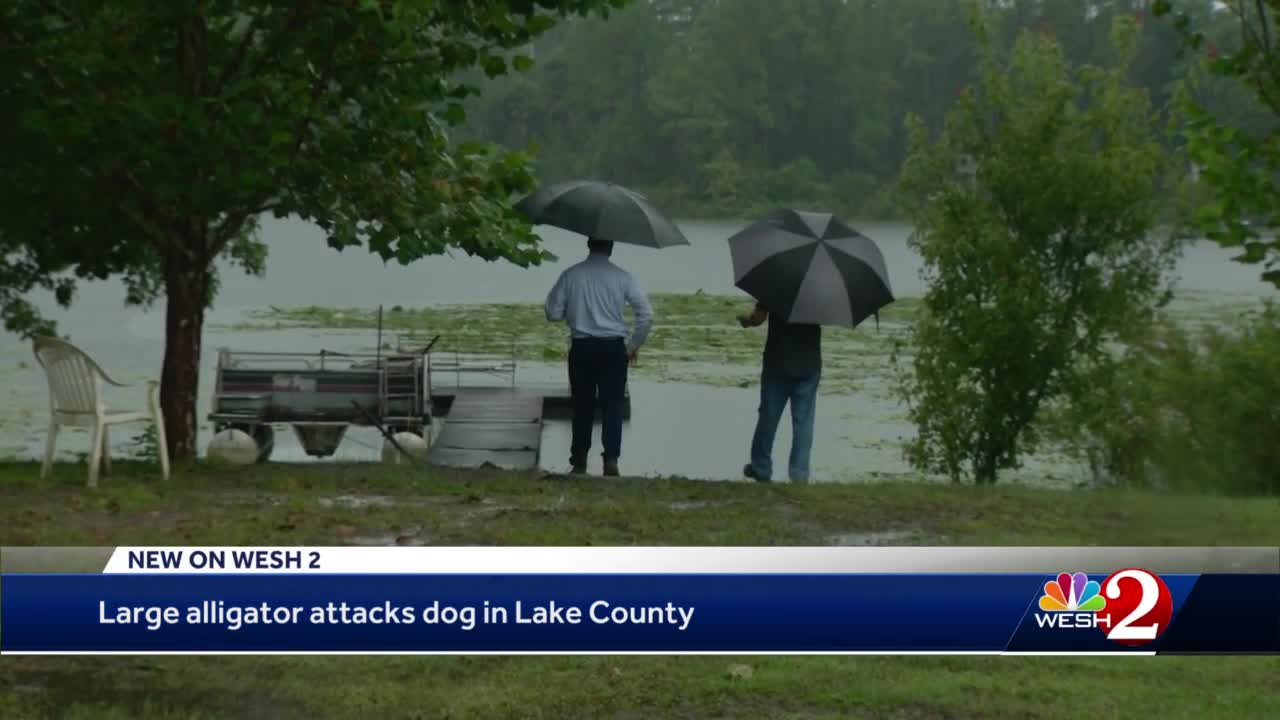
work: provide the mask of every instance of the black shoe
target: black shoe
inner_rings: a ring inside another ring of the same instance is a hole
[[[749,463],[743,467],[743,474],[748,478],[754,479],[758,482],[766,483],[771,482],[769,478],[762,478],[758,477],[756,472],[751,464]]]
[[[585,475],[587,472],[587,468],[585,463],[575,463],[571,462],[570,475]]]
[[[605,459],[603,463],[603,476],[610,477],[618,477],[620,473],[617,462],[616,460]]]

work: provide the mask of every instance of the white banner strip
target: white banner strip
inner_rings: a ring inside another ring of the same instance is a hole
[[[207,655],[355,656],[672,656],[718,656],[725,657],[748,656],[896,656],[933,655],[944,656],[1111,656],[1115,657],[1156,656],[1156,651],[1065,652],[1051,651],[1042,652],[970,651],[843,651],[839,652],[821,651],[694,651],[676,652],[654,651],[458,651],[189,651],[6,651],[0,654],[4,656],[36,655],[83,656],[128,655],[133,656],[179,655],[184,656]]]
[[[871,573],[922,574],[955,573],[1036,573],[1081,572],[1102,574],[1133,566],[1165,574],[1218,572],[1280,573],[1280,550],[1275,548],[1127,547],[990,547],[516,547],[285,547],[117,547],[102,572],[112,574],[242,574],[246,573],[369,574],[816,574]]]

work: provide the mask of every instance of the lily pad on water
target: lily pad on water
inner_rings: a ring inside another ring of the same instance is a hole
[[[735,318],[747,305],[741,297],[699,294],[654,294],[655,325],[642,352],[643,361],[633,368],[634,373],[654,380],[687,382],[724,387],[751,387],[756,381],[765,335],[764,330],[742,330]],[[563,324],[546,322],[541,304],[444,305],[419,308],[397,308],[383,315],[384,332],[396,333],[406,345],[423,344],[440,335],[436,351],[512,355],[519,361],[562,362],[568,347]],[[906,337],[907,323],[920,304],[915,298],[903,299],[884,311],[879,331],[869,326],[850,331],[831,329],[823,335],[827,359],[823,394],[840,394],[858,390],[873,377],[876,385],[888,386],[891,351],[895,341]],[[285,328],[336,329],[368,329],[377,327],[377,308],[329,308],[314,306],[289,308],[271,307],[251,312],[245,321],[230,328],[239,331],[258,331]]]

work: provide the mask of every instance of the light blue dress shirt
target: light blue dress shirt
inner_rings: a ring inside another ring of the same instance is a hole
[[[570,267],[563,272],[547,297],[545,308],[548,322],[567,321],[574,338],[627,338],[628,350],[633,351],[643,345],[651,328],[653,312],[648,298],[629,272],[615,265],[605,255],[590,255],[587,259]],[[628,304],[633,309],[635,326],[630,332],[625,317],[625,308]]]

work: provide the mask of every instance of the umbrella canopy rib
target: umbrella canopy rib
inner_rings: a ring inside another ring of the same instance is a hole
[[[783,209],[772,213],[729,239],[736,286],[747,292],[779,319],[791,323],[854,327],[894,300],[883,256],[876,244],[831,214]]]

